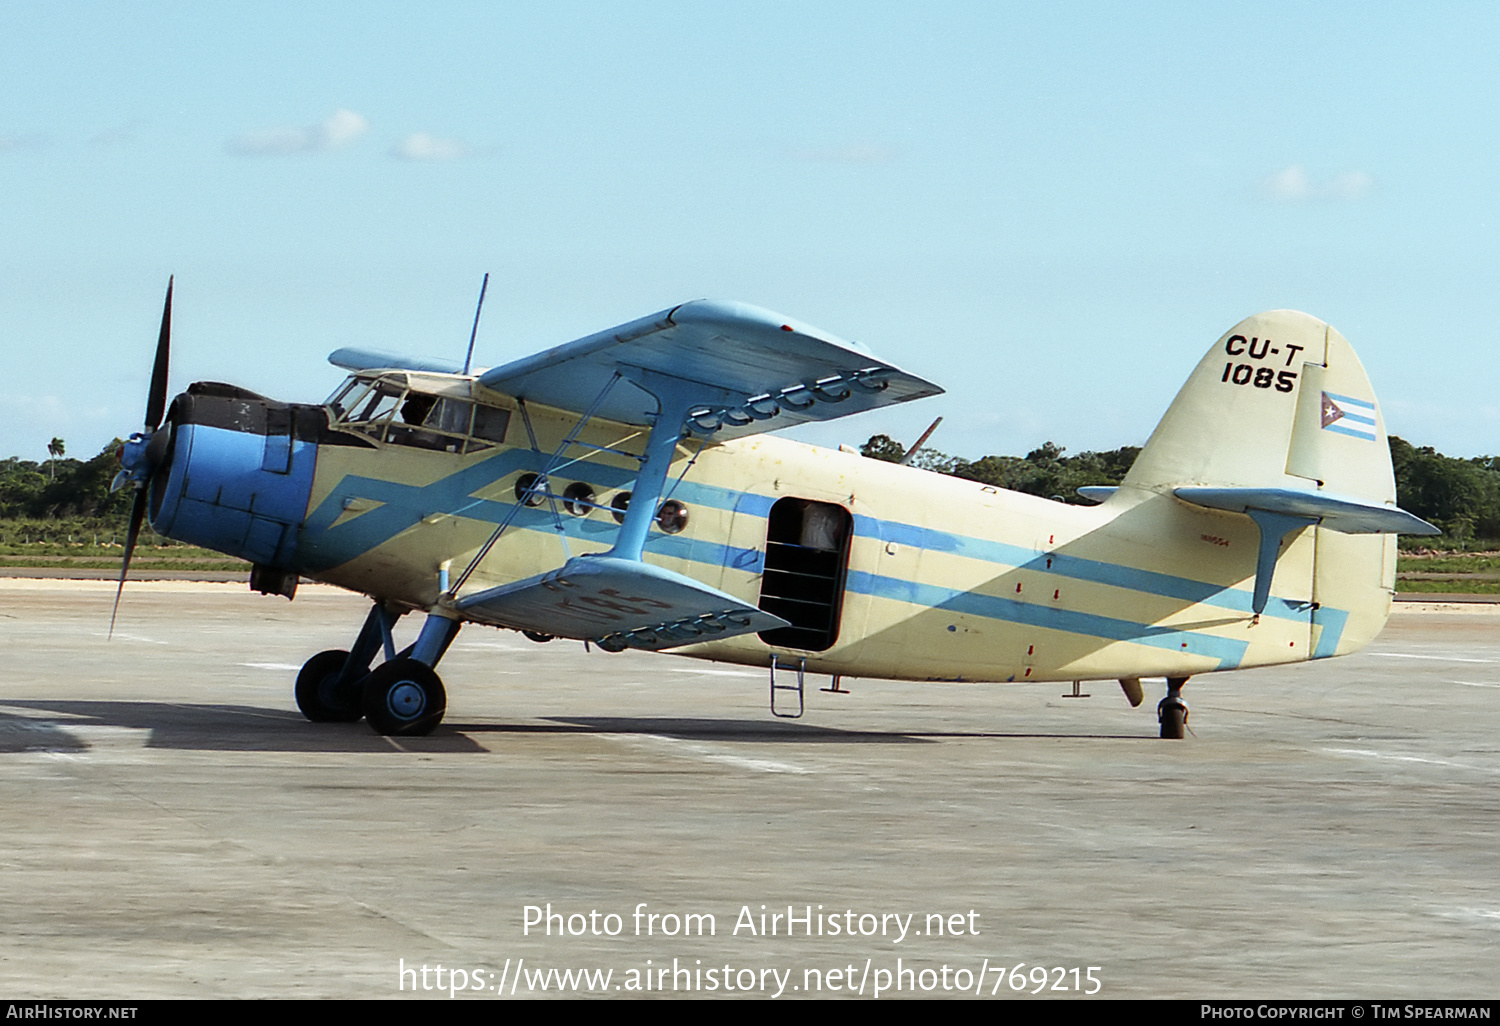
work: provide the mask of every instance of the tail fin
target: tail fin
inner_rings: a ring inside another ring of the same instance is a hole
[[[1123,482],[1123,486],[1161,492],[1196,485],[1226,488],[1290,489],[1321,492],[1381,507],[1395,503],[1395,486],[1383,419],[1367,375],[1346,338],[1325,323],[1301,312],[1281,310],[1246,318],[1217,341],[1181,390]]]
[[[1188,379],[1121,485],[1122,501],[1146,501],[1156,492],[1208,509],[1249,516],[1257,530],[1252,608],[1257,619],[1267,606],[1274,576],[1287,597],[1305,596],[1315,639],[1312,657],[1342,654],[1362,646],[1383,627],[1394,592],[1394,533],[1434,534],[1438,529],[1395,507],[1395,484],[1383,418],[1368,377],[1347,340],[1324,322],[1295,311],[1271,311],[1246,319],[1220,338]],[[1277,578],[1278,561],[1289,564]]]

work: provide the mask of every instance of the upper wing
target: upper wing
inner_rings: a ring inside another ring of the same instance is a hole
[[[333,365],[356,372],[377,369],[394,369],[447,374],[461,374],[463,369],[459,363],[439,358],[414,357],[358,347],[343,347],[331,353],[328,358]]]
[[[478,378],[481,385],[504,394],[581,414],[590,407],[617,373],[629,379],[635,371],[670,376],[702,390],[702,402],[689,413],[688,427],[723,438],[777,429],[808,421],[829,419],[881,406],[939,394],[944,390],[871,355],[865,348],[768,311],[745,304],[700,300],[488,370]],[[641,426],[653,423],[657,402],[643,390],[626,387],[610,389],[594,415],[613,421]]]

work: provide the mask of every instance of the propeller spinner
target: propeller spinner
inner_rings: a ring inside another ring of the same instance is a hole
[[[122,470],[115,480],[115,488],[129,482],[137,491],[131,511],[117,591],[112,612],[109,632],[112,636],[123,587],[148,506],[151,478],[164,462],[170,447],[171,425],[161,426],[166,407],[173,285],[175,276],[171,276],[167,288],[145,416],[143,431],[132,434],[120,451]]]

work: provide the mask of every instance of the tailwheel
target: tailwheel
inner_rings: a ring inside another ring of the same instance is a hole
[[[1181,696],[1181,689],[1189,678],[1167,678],[1168,694],[1158,705],[1158,717],[1160,725],[1160,738],[1165,739],[1184,739],[1186,735],[1186,726],[1190,708]]]
[[[440,678],[430,667],[412,658],[399,658],[382,663],[366,678],[363,688],[363,712],[371,727],[379,734],[413,736],[429,734],[441,721],[446,708],[446,696]]]
[[[342,673],[349,659],[349,652],[342,650],[328,650],[314,655],[301,668],[295,686],[295,699],[300,710],[310,722],[355,722],[364,716],[358,682],[342,680]]]

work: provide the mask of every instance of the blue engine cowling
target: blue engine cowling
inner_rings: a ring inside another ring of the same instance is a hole
[[[150,468],[149,519],[154,530],[162,535],[249,560],[261,569],[297,572],[298,533],[307,511],[319,445],[330,435],[326,412],[321,406],[280,403],[230,385],[197,382],[173,401],[164,426],[170,433],[164,457]],[[362,444],[341,432],[336,441],[345,444]],[[126,470],[137,461],[127,446]]]

